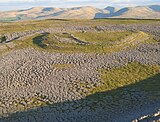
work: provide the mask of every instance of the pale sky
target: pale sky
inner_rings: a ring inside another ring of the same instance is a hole
[[[0,0],[0,11],[12,10],[17,9],[24,9],[33,7],[37,6],[52,7],[59,7],[64,8],[69,7],[86,6],[93,6],[99,8],[104,8],[108,6],[120,7],[137,6],[149,5],[153,5],[157,4],[160,5],[160,0]]]

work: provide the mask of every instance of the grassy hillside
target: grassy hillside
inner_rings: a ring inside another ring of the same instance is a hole
[[[69,19],[71,20],[63,19],[59,19],[61,20],[55,19],[50,19],[46,20],[40,20],[28,21],[10,22],[1,22],[0,25],[0,34],[2,34],[10,32],[20,32],[30,30],[41,29],[43,28],[62,27],[66,25],[69,26],[84,26],[82,25],[89,26],[95,26],[102,25],[119,24],[142,24],[153,23],[159,21],[160,21],[160,20],[144,20],[126,19],[102,19],[86,20],[87,19],[79,20],[75,20]]]
[[[90,6],[77,7],[71,8],[62,8],[44,7],[34,7],[29,9],[21,10],[16,10],[10,11],[0,12],[0,21],[10,21],[29,20],[48,19],[85,19],[104,18],[128,18],[147,19],[158,19],[160,18],[159,5],[154,5],[152,6],[145,6],[129,7],[125,7],[120,9],[112,7],[106,7],[105,9],[101,9]]]

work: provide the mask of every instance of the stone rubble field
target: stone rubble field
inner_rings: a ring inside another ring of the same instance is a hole
[[[15,32],[11,33],[3,34],[6,38],[6,42],[9,42],[16,39],[23,39],[25,37],[31,36],[35,34],[36,33],[56,33],[61,32],[61,33],[69,31],[75,31],[73,32],[79,31],[77,32],[96,31],[94,32],[101,31],[127,31],[125,30],[132,31],[141,31],[149,33],[153,35],[156,40],[160,40],[160,31],[159,33],[160,27],[160,23],[158,22],[154,23],[156,24],[151,23],[147,24],[133,24],[129,25],[125,24],[118,25],[112,24],[104,26],[102,25],[97,26],[93,27],[89,26],[84,26],[68,25],[60,27],[48,28],[39,29],[35,30],[20,32]]]
[[[102,69],[108,70],[123,67],[130,63],[136,62],[143,65],[152,65],[150,66],[160,65],[160,44],[159,42],[155,44],[142,44],[132,49],[125,49],[118,52],[98,54],[100,53],[62,53],[42,51],[34,48],[15,49],[0,55],[0,122],[156,122],[160,121],[160,115],[159,111],[160,107],[160,99],[156,99],[155,101],[151,101],[147,96],[150,94],[137,88],[123,88],[123,92],[113,96],[109,95],[110,91],[102,93],[97,93],[96,97],[103,95],[102,99],[95,99],[95,95],[89,94],[89,89],[94,89],[102,84],[101,77],[101,73],[97,70]],[[153,24],[150,24],[113,25],[101,26],[96,26],[95,28],[87,26],[78,27],[80,26],[57,28],[48,28],[40,30],[20,32],[15,32],[11,34],[6,34],[6,42],[14,42],[15,39],[19,39],[26,38],[26,36],[31,36],[37,33],[53,33],[58,32],[65,33],[68,31],[81,31],[79,32],[92,31],[98,32],[105,31],[123,31],[127,30],[132,31],[141,31],[147,33],[152,34],[158,42],[160,39],[160,28],[159,23]],[[125,39],[124,42],[129,40]]]
[[[85,82],[89,83],[90,87],[95,87],[100,84],[100,79],[99,75],[100,75],[97,71],[98,68],[107,68],[119,67],[131,62],[135,61],[144,64],[149,64],[151,65],[160,64],[160,45],[159,44],[155,45],[143,45],[135,50],[125,51],[120,52],[108,55],[104,54],[103,55],[87,54],[59,54],[53,53],[39,52],[33,49],[28,49],[18,50],[2,56],[0,60],[0,69],[1,73],[0,77],[1,89],[4,90],[0,93],[2,105],[1,110],[1,115],[6,114],[16,99],[37,97],[41,94],[46,97],[46,101],[47,100],[54,103],[64,102],[70,100],[75,100],[83,98],[83,95],[80,94],[80,91],[85,93],[86,92],[81,86],[80,88],[79,82]],[[54,67],[54,64],[69,64],[74,65],[68,68],[58,68]],[[133,99],[137,99],[139,96],[144,102],[145,98],[142,93],[135,92]],[[81,115],[81,111],[84,114],[87,114],[87,106],[83,106],[80,111],[79,109],[79,114],[77,116]],[[62,118],[67,121],[72,121],[72,117],[66,118]],[[109,105],[108,107],[113,109],[116,112],[114,109],[114,105]],[[79,103],[73,102],[73,106],[77,106]],[[69,110],[74,108],[68,105]],[[105,121],[103,117],[99,117],[103,120],[100,121]],[[63,109],[67,109],[64,105]],[[95,102],[94,100],[89,102]],[[74,114],[72,116],[76,118]],[[47,119],[52,119],[51,115],[50,118]],[[140,97],[144,97],[143,99]],[[86,111],[85,113],[82,111]],[[124,110],[124,108],[121,109]]]

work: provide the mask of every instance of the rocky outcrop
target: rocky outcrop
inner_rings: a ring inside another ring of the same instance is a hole
[[[127,109],[131,109],[126,106],[120,106],[123,104],[114,105],[114,100],[112,103],[109,97],[103,100],[108,104],[108,108],[103,109],[103,104],[100,102],[95,103],[95,101],[91,99],[90,101],[85,101],[81,104],[84,100],[76,101],[77,100],[85,98],[85,94],[87,94],[87,90],[79,84],[87,84],[87,88],[93,88],[101,84],[100,75],[97,70],[102,68],[105,69],[110,69],[123,66],[131,62],[138,62],[142,64],[156,65],[160,65],[160,45],[158,44],[148,45],[148,43],[136,48],[136,49],[117,52],[112,54],[86,54],[82,53],[74,54],[52,53],[46,52],[40,52],[34,49],[29,48],[27,49],[16,50],[0,57],[0,89],[4,89],[0,94],[0,99],[1,103],[0,110],[1,116],[6,114],[10,111],[11,113],[17,110],[11,107],[17,100],[21,100],[25,99],[42,97],[45,102],[49,102],[50,104],[57,103],[64,103],[64,104],[59,105],[55,108],[42,107],[42,111],[41,109],[33,110],[40,114],[33,114],[34,120],[35,122],[39,117],[40,121],[47,121],[46,116],[49,121],[55,116],[55,122],[58,122],[62,120],[67,121],[76,121],[80,118],[84,121],[90,121],[91,114],[97,116],[98,113],[109,112],[103,116],[94,119],[104,122],[106,117],[111,120],[117,119],[112,115],[118,114]],[[150,103],[147,100],[146,93],[141,91],[135,90],[124,93],[121,97],[126,95],[123,100],[131,99],[135,101],[142,100],[142,105],[146,100],[146,105]],[[13,117],[12,118],[0,119],[0,121],[19,121],[21,122],[21,118],[17,119]],[[88,106],[93,104],[97,104],[95,110],[97,111],[92,111]],[[66,101],[75,101],[75,102],[72,106],[70,102],[65,104],[65,100]],[[26,100],[22,103],[24,107],[28,106]],[[27,121],[29,116],[26,116],[23,120]],[[42,114],[46,117],[42,118],[40,117]],[[62,67],[56,65],[67,65]],[[140,103],[136,106],[138,107],[141,105]],[[129,116],[128,120],[132,119]],[[67,111],[71,112],[69,115]],[[75,107],[80,109],[74,109]],[[130,93],[131,92],[131,95],[127,95]],[[130,108],[134,108],[133,106]]]
[[[17,32],[5,34],[3,34],[5,38],[5,41],[2,42],[9,42],[18,39],[22,39],[29,36],[32,36],[37,33],[67,33],[69,31],[81,32],[92,31],[140,31],[148,33],[154,36],[154,37],[158,42],[160,39],[160,31],[159,33],[160,28],[159,23],[155,23],[157,24],[132,24],[128,25],[124,24],[114,25],[98,26],[94,27],[86,26],[66,26],[62,28],[56,27],[58,28],[48,28],[33,30],[31,31]],[[75,37],[72,35],[75,40],[80,41],[80,40]]]

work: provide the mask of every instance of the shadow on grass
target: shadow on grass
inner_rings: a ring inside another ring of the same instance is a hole
[[[51,105],[42,106],[37,108],[24,111],[20,111],[16,113],[10,114],[8,117],[0,119],[0,122],[36,122],[90,122],[112,122],[110,121],[117,122],[131,122],[131,120],[135,119],[143,115],[145,115],[154,112],[155,110],[160,108],[160,96],[158,96],[160,93],[160,74],[156,74],[155,76],[149,78],[130,85],[119,88],[109,91],[101,92],[90,95],[84,98],[79,100],[67,101],[60,103],[58,103]],[[146,122],[150,121],[150,119],[147,119]],[[145,91],[150,91],[148,92],[143,92]],[[156,119],[160,119],[160,118],[156,118]]]
[[[48,20],[52,20],[61,21],[65,21],[63,22],[68,21],[69,21],[71,20],[63,19],[45,19]]]
[[[33,43],[42,48],[46,48],[47,46],[44,42],[48,40],[47,35],[48,37],[49,33],[42,33],[42,35],[38,36],[37,35],[34,39],[33,37]]]

